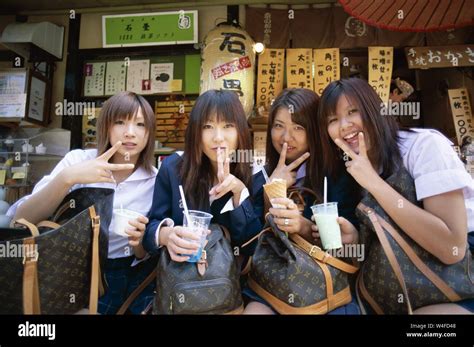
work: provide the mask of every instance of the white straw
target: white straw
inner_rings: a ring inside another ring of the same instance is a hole
[[[182,185],[179,185],[179,189],[183,205],[184,211],[188,224],[191,222],[187,205],[185,198],[185,197]]]
[[[264,167],[262,167],[262,173],[266,182],[266,183],[270,183],[269,180],[268,174],[267,173]]]
[[[324,177],[324,204],[328,203],[327,202],[327,177]]]
[[[120,208],[122,213],[123,213],[123,206],[124,205],[120,204]]]

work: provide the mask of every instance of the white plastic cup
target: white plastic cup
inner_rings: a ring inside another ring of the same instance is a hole
[[[131,210],[125,209],[114,209],[113,213],[114,221],[114,233],[115,233],[121,236],[128,237],[129,235],[124,231],[128,228],[132,226],[128,223],[128,222],[132,220],[136,220],[139,216],[143,215],[139,213]]]
[[[200,241],[192,240],[187,241],[199,243],[200,249],[194,254],[186,261],[191,262],[197,262],[201,257],[202,252],[207,236],[207,231],[213,216],[208,213],[196,210],[188,210],[190,221],[187,220],[186,213],[183,212],[184,217],[183,220],[183,226],[187,228],[194,233],[198,234],[200,237]]]
[[[326,250],[331,249],[336,249],[342,247],[341,233],[340,227],[338,221],[337,223],[338,213],[337,202],[329,202],[325,204],[324,203],[312,206],[311,207],[319,232],[323,248]]]

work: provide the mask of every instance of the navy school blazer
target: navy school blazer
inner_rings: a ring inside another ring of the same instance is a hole
[[[156,244],[156,233],[158,225],[166,218],[171,218],[174,222],[176,226],[183,225],[183,210],[178,186],[182,184],[178,170],[178,164],[182,161],[182,157],[176,153],[167,157],[162,163],[156,178],[152,204],[149,217],[149,222],[146,228],[142,242],[145,249],[151,256],[159,252],[159,248]],[[225,226],[229,231],[231,235],[231,242],[233,247],[240,246],[259,233],[262,229],[262,225],[260,217],[263,212],[263,205],[261,214],[259,214],[259,207],[254,207],[251,196],[244,200],[242,204],[232,210],[221,214],[220,212],[229,199],[233,196],[230,191],[229,193],[214,201],[206,212],[210,213],[214,216],[211,222]],[[244,247],[241,251],[242,254],[250,254],[252,249],[248,247]],[[251,191],[258,188],[253,183]],[[193,206],[188,206],[189,209],[193,209]]]

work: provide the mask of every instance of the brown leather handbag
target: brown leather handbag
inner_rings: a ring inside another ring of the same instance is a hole
[[[162,249],[157,269],[156,295],[154,301],[153,314],[237,314],[243,312],[243,304],[239,279],[240,273],[229,241],[225,236],[224,228],[215,224],[210,225],[211,232],[208,237],[208,241],[202,253],[201,259],[197,263],[181,262],[172,261],[166,248]]]
[[[0,314],[72,314],[88,306],[91,313],[96,313],[99,294],[104,291],[101,267],[106,263],[108,248],[108,227],[112,214],[114,189],[82,188],[71,193],[65,198],[52,221],[43,221],[36,226],[24,220],[17,221],[17,225],[22,225],[24,229],[0,229],[0,245],[11,250],[20,250],[24,253],[9,257],[0,257]]]
[[[253,256],[248,281],[249,287],[265,300],[280,314],[324,314],[350,302],[352,300],[348,275],[356,272],[358,268],[332,256],[315,245],[311,244],[295,233],[287,235],[277,227],[269,213],[266,218],[269,226],[260,235],[257,247]]]
[[[459,262],[452,265],[446,265],[420,246],[397,226],[394,222],[371,195],[367,193],[357,208],[357,215],[361,222],[360,236],[361,240],[366,246],[367,254],[357,280],[357,292],[370,306],[378,314],[411,314],[413,310],[428,305],[453,302],[474,297],[474,267],[471,253],[467,247],[465,257]],[[389,177],[386,182],[411,202],[418,205],[414,183],[406,169]]]

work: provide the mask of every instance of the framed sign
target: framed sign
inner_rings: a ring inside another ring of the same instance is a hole
[[[194,10],[192,11],[180,11],[149,13],[118,15],[108,15],[102,16],[102,28],[103,48],[116,47],[159,45],[189,44],[198,42],[198,12]]]
[[[49,116],[50,84],[47,78],[36,72],[31,72],[29,76],[26,113],[25,120],[34,123],[44,126],[47,126],[49,121]]]

